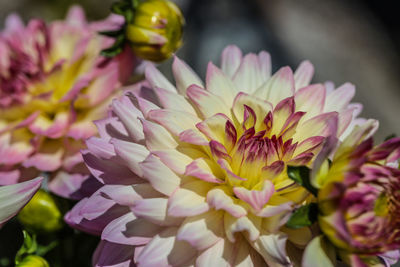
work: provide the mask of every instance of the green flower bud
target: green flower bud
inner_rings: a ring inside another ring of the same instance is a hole
[[[35,255],[30,255],[26,257],[21,261],[21,262],[16,265],[16,267],[49,267],[49,265],[47,261],[43,258],[39,256]]]
[[[182,29],[184,22],[184,18],[179,8],[173,3],[167,0],[149,0],[142,2],[137,6],[132,23],[128,24],[126,28],[126,38],[130,41],[132,49],[137,56],[147,60],[159,62],[169,58],[182,44]]]
[[[25,228],[33,232],[38,233],[45,233],[54,232],[62,228],[63,224],[63,216],[56,201],[52,195],[45,191],[41,189],[36,193],[28,204],[22,209],[18,215],[18,218]]]

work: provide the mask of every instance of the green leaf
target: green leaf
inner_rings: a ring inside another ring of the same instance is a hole
[[[296,182],[305,188],[311,193],[315,196],[317,196],[318,190],[311,184],[310,179],[310,170],[308,167],[304,166],[287,166],[287,171],[288,177]]]
[[[316,203],[311,203],[306,205],[302,206],[293,212],[286,225],[288,228],[297,229],[308,226],[311,226],[315,221],[316,223],[318,212],[318,207]]]
[[[27,255],[32,254],[36,252],[38,246],[36,240],[36,235],[30,236],[30,235],[27,231],[23,230],[24,241],[23,244],[17,253],[15,259],[15,263],[17,264]]]

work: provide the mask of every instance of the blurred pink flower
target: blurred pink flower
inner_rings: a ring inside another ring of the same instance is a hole
[[[113,101],[112,112],[108,118],[96,122],[100,135],[87,140],[88,150],[83,151],[83,157],[92,174],[104,185],[89,198],[82,199],[66,217],[68,223],[82,230],[101,235],[102,240],[93,258],[95,266],[190,266],[265,266],[286,266],[292,262],[285,250],[288,239],[292,246],[304,247],[311,238],[309,229],[293,230],[283,227],[293,207],[310,197],[308,192],[288,178],[285,165],[311,165],[326,136],[343,137],[349,125],[358,124],[356,118],[362,107],[357,104],[349,104],[355,90],[351,84],[346,84],[335,90],[320,84],[309,84],[313,74],[313,66],[307,61],[302,63],[294,74],[289,67],[282,68],[271,77],[270,55],[265,52],[244,55],[236,46],[229,46],[222,53],[221,69],[210,63],[207,70],[205,86],[196,74],[182,61],[176,57],[172,66],[176,87],[151,65],[145,71],[147,81],[133,87],[122,97]]]
[[[69,12],[65,21],[56,21],[46,25],[42,20],[33,19],[25,26],[17,15],[11,15],[6,19],[5,28],[0,34],[0,184],[11,184],[21,180],[35,177],[41,172],[51,172],[52,182],[49,187],[58,194],[68,196],[70,190],[76,189],[89,173],[83,163],[79,151],[84,145],[82,141],[96,133],[92,121],[106,116],[110,99],[118,94],[118,90],[129,77],[136,62],[129,49],[117,58],[108,59],[99,55],[100,51],[110,45],[111,39],[99,35],[97,31],[116,28],[123,18],[113,16],[104,21],[87,23],[81,7],[72,7]]]

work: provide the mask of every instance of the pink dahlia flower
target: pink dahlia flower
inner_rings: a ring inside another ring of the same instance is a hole
[[[394,168],[393,164],[400,158],[400,138],[394,138],[374,147],[371,134],[376,127],[373,121],[369,121],[361,127],[357,127],[339,146],[333,157],[331,164],[325,162],[314,181],[315,185],[320,189],[318,193],[319,217],[319,224],[322,231],[334,246],[341,258],[352,266],[390,266],[399,259],[400,239],[400,172],[398,168]],[[317,250],[313,249],[304,258],[304,266],[311,266],[310,262],[315,262]]]
[[[33,196],[40,187],[43,178],[37,178],[35,179],[17,184],[4,186],[0,186],[0,226],[17,214]]]
[[[88,150],[83,152],[83,157],[92,174],[104,185],[89,198],[83,199],[65,218],[71,225],[95,234],[101,234],[102,240],[93,258],[95,266],[129,266],[133,264],[140,266],[240,266],[278,266],[291,264],[286,248],[304,247],[311,238],[311,232],[307,230],[296,231],[282,227],[294,206],[306,200],[310,195],[286,176],[286,165],[310,165],[326,136],[342,136],[360,110],[360,105],[348,104],[354,94],[354,87],[348,83],[330,92],[321,84],[309,84],[313,74],[313,66],[307,61],[302,63],[295,73],[287,66],[271,76],[270,56],[266,52],[244,55],[233,45],[223,50],[221,68],[209,63],[205,85],[185,63],[176,57],[172,66],[176,85],[171,84],[158,70],[150,65],[145,72],[147,81],[134,87],[119,99],[113,101],[112,112],[108,118],[96,122],[100,135],[87,140]]]
[[[118,94],[117,90],[127,79],[132,71],[134,60],[128,49],[125,54],[115,59],[107,59],[98,55],[102,49],[109,46],[113,41],[96,33],[100,30],[111,29],[119,24],[120,17],[111,17],[103,22],[87,23],[80,7],[72,7],[69,12],[65,21],[57,21],[47,25],[42,20],[33,19],[25,26],[18,16],[12,14],[6,19],[5,28],[0,34],[0,184],[12,184],[20,180],[35,177],[41,172],[50,172],[55,182],[49,186],[61,195],[69,194],[64,189],[76,187],[88,174],[79,151],[83,146],[83,140],[97,132],[91,121],[105,116],[110,99]]]

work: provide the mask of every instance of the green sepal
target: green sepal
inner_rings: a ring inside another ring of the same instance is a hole
[[[127,1],[123,0],[125,1],[122,1],[116,2],[111,5],[111,12],[115,14],[121,15],[125,15],[124,14],[126,10],[131,8],[131,4]]]
[[[304,205],[294,211],[286,224],[287,228],[297,229],[305,227],[310,226],[315,222],[316,222],[318,214],[318,205],[315,203],[309,203],[311,204]]]
[[[107,57],[113,57],[121,53],[123,50],[125,42],[125,36],[123,35],[119,35],[116,39],[115,43],[110,47],[101,51],[101,55]]]
[[[15,258],[15,264],[19,264],[23,259],[26,255],[33,254],[35,253],[38,247],[38,245],[36,239],[36,235],[34,234],[31,236],[27,231],[23,230],[23,234],[24,240],[23,244],[21,247],[18,251]]]
[[[105,49],[100,52],[101,55],[107,57],[113,57],[123,52],[126,41],[125,32],[127,24],[132,23],[134,16],[135,7],[139,4],[139,0],[123,0],[118,2],[113,3],[111,7],[111,12],[120,15],[124,16],[125,20],[124,24],[122,25],[120,29],[113,31],[108,31],[100,32],[100,34],[110,37],[114,38],[116,40],[114,44],[110,47]]]
[[[140,4],[140,0],[131,0],[131,4],[134,10],[135,9],[136,9],[139,4]]]
[[[135,4],[133,0],[132,2],[129,0],[124,0],[117,2],[113,3],[111,7],[111,11],[112,13],[124,16],[126,23],[131,23],[133,19],[134,11],[136,3]]]
[[[317,196],[318,190],[311,184],[310,179],[310,174],[311,172],[309,168],[305,166],[287,166],[287,173],[288,177],[305,188],[311,193],[315,196]]]

